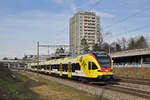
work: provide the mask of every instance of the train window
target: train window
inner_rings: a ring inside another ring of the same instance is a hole
[[[81,68],[79,64],[80,63],[76,63],[76,70],[81,70]]]
[[[59,72],[59,64],[56,64],[56,68]]]
[[[91,62],[89,62],[88,67],[89,70],[91,70]]]
[[[37,69],[41,68],[39,67],[41,66],[37,65]]]
[[[63,70],[63,71],[67,72],[68,68],[68,65],[66,64],[62,64]]]
[[[34,66],[34,68],[37,68],[37,66]]]
[[[92,70],[98,69],[95,63],[93,61],[92,64]]]
[[[56,69],[55,66],[56,65],[53,65],[53,69]]]
[[[41,65],[42,70],[44,68],[45,70],[45,66],[43,65]]]
[[[51,65],[46,65],[47,69],[48,70],[50,66]]]
[[[44,70],[45,70],[47,66],[45,65],[43,65]]]
[[[104,68],[111,67],[111,60],[109,56],[105,54],[100,54],[102,55],[99,54],[95,54],[96,57],[101,67]]]
[[[51,70],[54,69],[54,65],[51,65]]]
[[[34,68],[34,66],[31,66],[31,68]]]
[[[47,66],[45,65],[43,65],[44,70],[45,70]]]
[[[55,64],[51,66],[54,68],[51,69],[57,69],[59,72],[59,64]]]
[[[72,66],[72,72],[75,72],[75,70],[80,70],[81,68],[79,64],[80,63],[73,63]]]
[[[72,66],[72,72],[75,72],[75,63],[73,63]]]
[[[40,66],[37,66],[37,69],[40,69]]]

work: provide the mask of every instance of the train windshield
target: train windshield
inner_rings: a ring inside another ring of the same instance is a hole
[[[102,68],[106,68],[111,67],[111,61],[109,56],[107,55],[99,54],[95,54],[96,57],[99,63]]]

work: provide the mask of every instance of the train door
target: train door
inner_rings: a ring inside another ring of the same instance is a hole
[[[89,76],[91,74],[92,70],[92,64],[89,60],[88,66],[88,70]]]
[[[45,73],[47,73],[47,65],[45,65]]]
[[[72,63],[69,62],[68,65],[68,77],[71,78],[72,76]]]
[[[39,65],[39,72],[42,72],[42,65]]]
[[[62,70],[63,72],[62,64],[59,65],[60,76],[62,76]]]
[[[91,66],[92,70],[92,73],[93,75],[97,73],[97,69],[98,69],[97,65],[93,62],[92,63],[92,68]]]
[[[49,64],[49,74],[51,74],[51,64]]]

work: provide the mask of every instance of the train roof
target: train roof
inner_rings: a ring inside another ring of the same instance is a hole
[[[77,57],[81,55],[92,54],[108,54],[104,51],[97,51],[93,52],[89,52],[78,54],[72,55],[67,58],[73,58]]]

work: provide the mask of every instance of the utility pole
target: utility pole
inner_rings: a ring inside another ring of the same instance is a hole
[[[52,48],[61,48],[61,47],[65,49],[69,47],[69,45],[41,45],[39,42],[38,40],[37,45],[37,64],[38,66],[41,59],[40,58],[40,47],[44,47],[48,48],[48,55],[50,54],[50,50],[49,49]]]
[[[49,46],[48,48],[48,56],[49,54]]]
[[[109,56],[110,54],[110,44],[109,46]]]
[[[39,65],[39,40],[37,43],[37,65]]]

